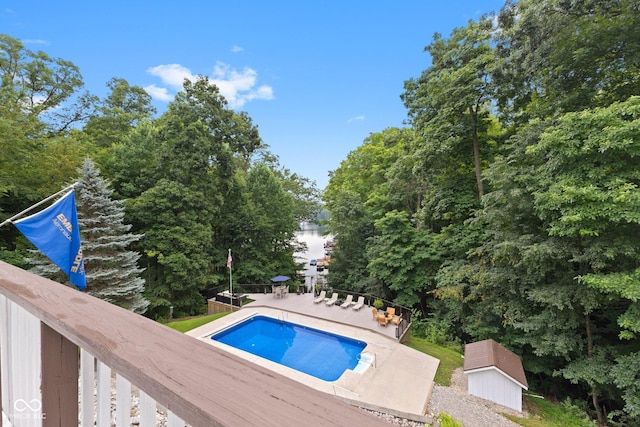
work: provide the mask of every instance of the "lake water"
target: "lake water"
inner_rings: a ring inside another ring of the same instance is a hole
[[[306,251],[294,254],[296,261],[304,263],[305,283],[308,291],[311,291],[317,282],[323,280],[327,273],[326,269],[321,272],[317,272],[316,267],[308,265],[311,259],[317,259],[325,257],[325,251],[324,246],[326,242],[332,239],[330,235],[323,235],[325,228],[313,223],[303,222],[300,227],[300,230],[296,232],[296,237],[299,242],[306,243],[307,247]]]

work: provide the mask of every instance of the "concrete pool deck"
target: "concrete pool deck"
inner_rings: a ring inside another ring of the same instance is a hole
[[[318,390],[331,394],[360,406],[422,421],[429,421],[425,415],[433,386],[433,379],[438,366],[438,360],[399,343],[392,328],[380,327],[372,318],[370,308],[365,306],[359,311],[313,303],[313,294],[298,295],[292,294],[285,298],[275,299],[269,294],[249,295],[255,301],[246,305],[240,310],[186,333],[215,347],[233,354]],[[260,314],[364,341],[368,344],[363,353],[372,357],[373,361],[362,373],[348,370],[335,382],[327,382],[279,364],[228,346],[210,339],[211,335],[255,314]]]

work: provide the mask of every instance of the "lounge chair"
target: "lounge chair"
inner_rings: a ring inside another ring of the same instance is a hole
[[[377,320],[379,325],[387,327],[388,319],[384,314],[379,314],[381,315],[378,315]]]
[[[357,311],[363,307],[364,305],[364,296],[359,296],[357,301],[353,307],[353,309]]]
[[[326,300],[326,291],[322,290],[320,294],[315,300],[314,298],[314,303],[319,303],[325,300]]]
[[[338,299],[338,293],[334,292],[331,297],[331,298],[326,301],[326,305],[329,306],[331,306],[335,304]]]
[[[341,305],[342,308],[347,308],[351,305],[356,303],[354,302],[353,301],[353,295],[349,294],[351,295],[348,295],[345,301]]]

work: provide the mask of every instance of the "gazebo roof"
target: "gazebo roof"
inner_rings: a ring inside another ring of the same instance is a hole
[[[520,357],[492,339],[485,340],[465,345],[464,365],[463,370],[467,372],[485,368],[495,367],[528,389],[528,385]]]

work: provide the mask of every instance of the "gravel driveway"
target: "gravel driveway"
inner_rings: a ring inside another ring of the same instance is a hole
[[[438,416],[440,412],[444,412],[450,415],[457,421],[463,424],[464,427],[518,427],[519,425],[509,420],[500,414],[505,413],[522,417],[526,417],[527,413],[520,413],[516,411],[477,397],[469,395],[467,391],[467,377],[463,373],[462,368],[457,368],[452,375],[450,387],[435,385],[430,399],[428,410],[428,414],[434,415],[434,419]]]

